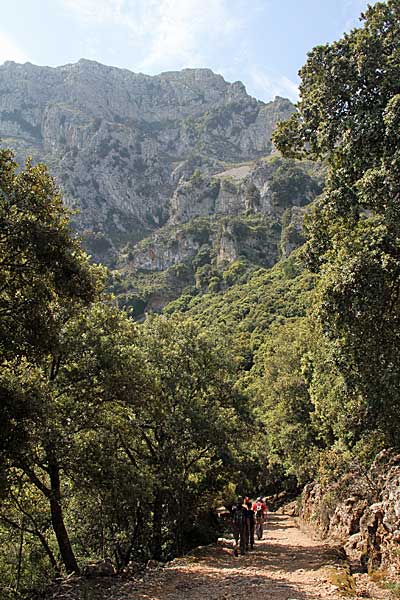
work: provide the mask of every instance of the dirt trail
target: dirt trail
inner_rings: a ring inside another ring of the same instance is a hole
[[[232,547],[227,544],[199,549],[192,555],[175,560],[163,569],[161,574],[152,580],[147,580],[144,589],[136,588],[131,600],[217,600],[230,599],[263,600],[306,600],[316,598],[334,600],[344,597],[338,593],[338,589],[328,581],[326,568],[339,559],[329,546],[321,544],[299,529],[293,519],[284,515],[269,515],[265,539],[257,542],[254,550],[244,556],[236,558],[232,555]]]
[[[222,543],[197,549],[189,555],[174,560],[164,566],[148,569],[141,575],[110,578],[80,579],[75,583],[73,578],[48,598],[55,600],[245,600],[344,600],[339,588],[332,583],[332,575],[341,571],[346,564],[333,548],[316,540],[309,534],[298,527],[294,519],[285,515],[269,514],[264,540],[256,542],[254,550],[244,556],[234,557],[232,543],[226,539]],[[357,590],[351,594],[352,600],[373,599],[390,599],[390,593],[370,581],[367,575],[360,574],[350,581],[357,584]]]

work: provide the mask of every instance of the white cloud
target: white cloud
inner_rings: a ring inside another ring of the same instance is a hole
[[[59,0],[64,8],[77,17],[81,24],[108,26],[116,25],[122,28],[121,35],[126,35],[130,45],[136,48],[141,57],[137,66],[141,69],[154,72],[166,69],[177,69],[187,66],[204,66],[207,62],[207,53],[211,50],[233,41],[233,37],[243,26],[249,12],[243,0]],[[256,4],[261,0],[255,0]]]
[[[106,23],[121,23],[122,12],[124,4],[124,0],[61,0],[61,4],[69,11],[77,16],[81,21],[89,23],[95,22],[99,24]]]
[[[20,63],[24,63],[28,61],[28,57],[25,53],[13,40],[13,39],[6,34],[0,32],[0,64],[8,60],[13,61]]]
[[[266,98],[271,98],[278,96],[288,97],[293,101],[297,101],[299,97],[299,92],[298,85],[285,76],[281,75],[272,75],[267,73],[258,67],[254,66],[249,71],[250,82],[259,97]]]
[[[249,34],[255,27],[254,18],[265,20],[271,0],[252,0],[250,11],[248,0],[58,0],[67,11],[75,17],[87,29],[86,40],[92,42],[86,51],[87,55],[96,58],[96,52],[101,54],[99,45],[104,38],[98,28],[103,27],[118,30],[118,34],[124,41],[127,56],[133,57],[134,63],[130,66],[133,70],[153,74],[168,70],[179,70],[185,67],[210,67],[221,73],[229,80],[243,79],[254,96],[268,100],[278,94],[294,100],[298,99],[298,86],[285,76],[267,72],[261,67],[259,57],[254,55]],[[112,57],[112,48],[107,55]]]
[[[232,40],[231,36],[240,30],[242,23],[241,19],[233,16],[225,0],[161,0],[157,2],[158,8],[155,12],[152,25],[152,38],[148,53],[141,66],[148,69],[161,68],[180,68],[184,66],[204,66],[207,53],[210,47],[215,48]]]

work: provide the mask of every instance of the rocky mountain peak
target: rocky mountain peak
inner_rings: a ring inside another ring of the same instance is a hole
[[[0,67],[0,136],[4,144],[15,149],[19,161],[23,163],[27,155],[47,163],[63,191],[67,204],[81,211],[75,219],[75,226],[87,233],[90,252],[108,262],[122,244],[140,239],[169,220],[170,203],[178,184],[191,177],[196,170],[209,175],[225,169],[226,164],[255,159],[271,152],[271,134],[277,122],[288,117],[294,109],[289,101],[280,98],[266,104],[249,96],[242,82],[229,83],[209,69],[185,69],[151,76],[101,64],[93,60],[81,59],[76,63],[53,68],[9,62]]]

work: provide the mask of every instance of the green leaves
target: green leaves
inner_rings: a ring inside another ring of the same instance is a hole
[[[102,269],[91,266],[77,241],[72,237],[66,212],[57,193],[54,182],[43,165],[32,166],[28,161],[26,168],[17,173],[10,151],[0,150],[0,313],[2,318],[0,328],[0,348],[5,353],[22,352],[38,358],[40,353],[45,353],[56,344],[60,314],[65,309],[71,309],[73,304],[91,302],[101,288]]]
[[[320,339],[326,350],[325,360],[332,363],[337,372],[335,394],[328,394],[329,401],[323,401],[321,388],[315,378],[310,392],[317,406],[335,406],[337,423],[333,425],[334,435],[353,445],[367,432],[380,431],[388,444],[399,445],[398,420],[400,383],[398,357],[400,307],[399,302],[400,258],[399,200],[400,146],[399,128],[400,34],[400,6],[397,0],[370,6],[362,18],[363,26],[333,43],[313,49],[300,73],[302,80],[298,114],[277,130],[275,144],[287,155],[305,153],[313,157],[327,160],[329,167],[327,186],[307,224],[309,236],[305,253],[309,266],[320,274],[314,312],[320,324],[326,340]]]
[[[52,521],[62,557],[68,570],[73,571],[77,569],[66,531],[60,501],[65,489],[59,475],[72,466],[71,451],[73,444],[71,437],[72,412],[70,403],[64,402],[67,389],[58,387],[60,368],[65,362],[65,326],[88,305],[96,299],[103,287],[104,269],[92,266],[69,228],[68,216],[54,183],[43,164],[34,166],[28,161],[25,168],[17,172],[12,153],[6,150],[0,150],[0,385],[2,401],[1,406],[0,451],[3,488],[15,511],[22,513],[33,525],[27,531],[38,538],[54,568],[56,560],[44,533],[37,525],[31,507],[22,499],[17,502],[12,481],[16,478],[23,482],[24,492],[35,490],[51,510]],[[1,518],[5,524],[15,523],[4,514]]]
[[[53,566],[57,565],[56,543],[67,571],[77,571],[74,553],[90,556],[116,554],[119,567],[128,563],[132,556],[148,558],[152,537],[160,555],[184,550],[193,526],[226,483],[233,468],[232,455],[240,443],[243,427],[239,407],[244,404],[234,386],[235,364],[223,342],[203,333],[195,323],[178,318],[154,318],[139,327],[109,298],[101,295],[103,269],[91,266],[69,231],[66,215],[44,168],[27,166],[27,173],[15,175],[11,155],[5,153],[3,187],[7,191],[0,206],[4,235],[0,242],[3,264],[0,305],[11,320],[2,322],[0,391],[2,395],[0,441],[3,492],[8,495],[0,521],[4,527],[19,528],[19,513],[31,522],[32,547],[41,546]],[[160,537],[151,522],[157,512],[162,512]],[[40,497],[41,514],[32,506],[31,497]],[[21,314],[20,326],[11,326],[16,313]],[[185,504],[193,507],[189,518]],[[179,535],[174,534],[179,520]],[[48,525],[54,525],[54,537]]]

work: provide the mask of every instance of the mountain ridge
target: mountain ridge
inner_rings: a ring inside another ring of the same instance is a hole
[[[61,188],[66,205],[81,212],[73,217],[74,225],[86,238],[86,245],[94,258],[112,264],[120,249],[127,241],[134,242],[144,237],[169,220],[168,204],[179,182],[190,177],[197,168],[210,175],[225,169],[228,164],[256,158],[272,151],[270,138],[276,123],[290,115],[295,109],[289,100],[279,98],[267,104],[249,96],[241,82],[230,83],[210,69],[185,69],[181,71],[168,71],[154,76],[139,74],[85,59],[56,68],[9,62],[0,67],[0,136],[4,144],[14,149],[20,164],[28,154],[36,161],[45,161]]]

